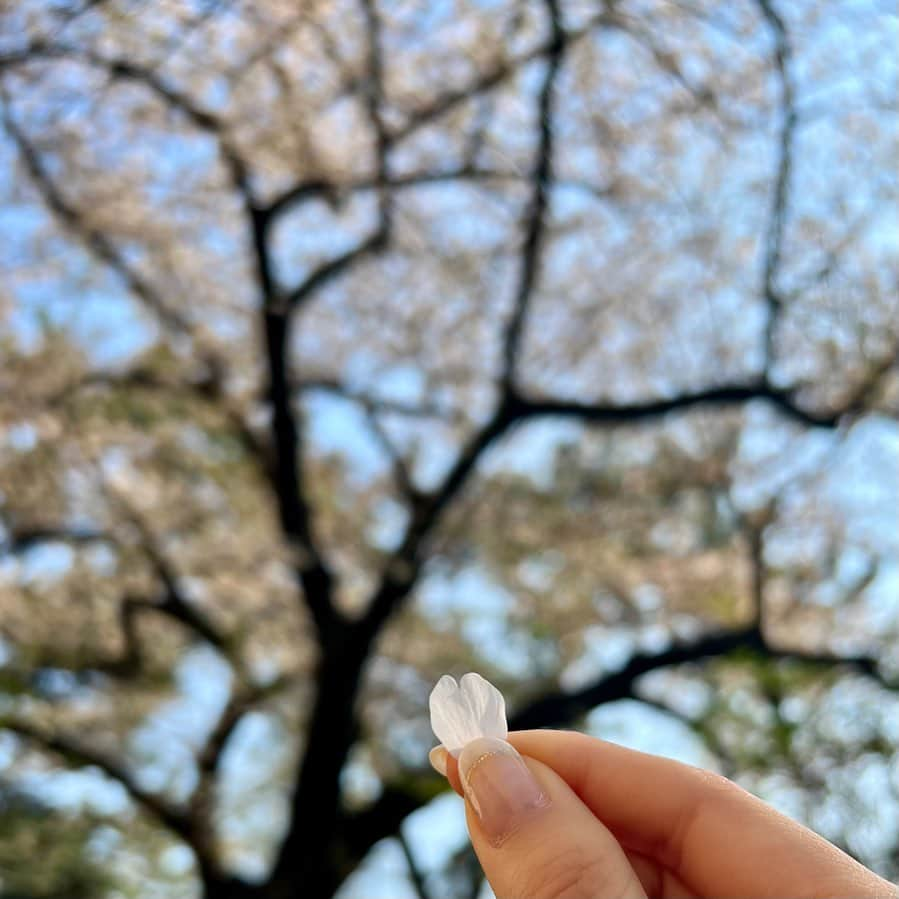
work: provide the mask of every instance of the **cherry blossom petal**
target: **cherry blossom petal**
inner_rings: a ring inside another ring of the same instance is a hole
[[[442,676],[430,695],[431,726],[436,736],[451,754],[457,757],[466,744],[480,737],[493,737],[505,740],[508,733],[504,699],[499,690],[478,674],[472,672],[463,676],[459,684],[449,675]]]

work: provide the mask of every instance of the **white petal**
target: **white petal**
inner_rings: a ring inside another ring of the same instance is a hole
[[[462,693],[467,696],[469,705],[476,719],[479,732],[479,736],[496,738],[505,740],[508,734],[504,698],[499,690],[479,674],[472,672],[462,676],[460,684]]]
[[[461,678],[461,685],[457,685],[454,679],[447,675],[441,677],[430,696],[431,725],[436,736],[450,753],[457,757],[466,744],[479,737],[488,736],[505,739],[508,733],[506,721],[504,700],[500,692],[485,679],[474,673],[469,673]]]
[[[477,735],[472,730],[471,716],[456,682],[452,677],[444,675],[433,690],[430,697],[431,726],[435,734],[448,751],[458,750]]]

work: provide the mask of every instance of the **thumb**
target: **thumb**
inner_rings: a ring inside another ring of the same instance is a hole
[[[646,895],[639,880],[615,838],[553,770],[534,759],[525,759],[506,741],[482,737],[466,745],[458,760],[458,771],[448,770],[449,779],[460,781],[466,801],[466,817],[471,840],[486,875],[498,899],[645,899]]]

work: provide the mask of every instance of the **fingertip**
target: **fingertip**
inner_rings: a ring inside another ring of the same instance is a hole
[[[454,791],[460,796],[464,796],[464,794],[458,767],[458,761],[451,754],[447,753],[446,766],[446,770],[445,775]]]
[[[428,757],[432,767],[435,771],[443,776],[446,776],[447,759],[448,755],[447,751],[442,745],[438,745],[430,750]]]

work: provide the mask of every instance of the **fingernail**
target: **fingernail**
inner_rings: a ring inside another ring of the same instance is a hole
[[[480,820],[482,829],[493,845],[499,845],[538,809],[547,806],[550,801],[516,750],[508,742],[494,738],[479,738],[465,746],[459,758],[460,778],[467,798]]]
[[[442,746],[436,746],[430,750],[428,758],[431,765],[438,773],[445,777],[447,773],[447,750]]]

